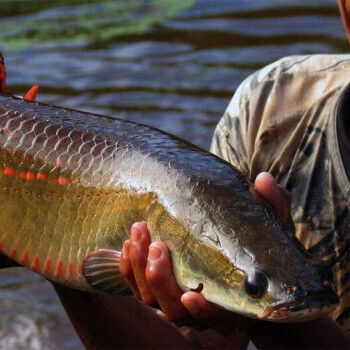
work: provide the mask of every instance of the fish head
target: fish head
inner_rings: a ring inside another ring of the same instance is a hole
[[[207,211],[201,230],[189,238],[181,260],[182,264],[180,280],[184,289],[195,289],[200,285],[202,294],[211,302],[222,308],[254,318],[282,322],[296,322],[314,318],[333,310],[339,302],[339,298],[333,287],[331,269],[321,262],[313,258],[287,229],[270,206],[254,196],[246,196],[226,202],[216,200],[209,205],[208,197],[206,201]],[[220,207],[216,204],[225,202]]]

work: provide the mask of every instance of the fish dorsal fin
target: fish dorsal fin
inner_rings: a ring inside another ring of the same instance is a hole
[[[4,59],[1,53],[0,54],[0,93],[5,94],[6,82],[6,72],[5,68]]]
[[[31,101],[35,101],[38,89],[39,89],[39,86],[37,85],[35,85],[31,87],[28,91],[23,97],[24,100]]]
[[[88,283],[94,288],[103,292],[114,294],[120,293],[128,287],[119,269],[119,267],[121,252],[116,250],[104,249],[100,249],[87,255],[83,263],[82,273]]]

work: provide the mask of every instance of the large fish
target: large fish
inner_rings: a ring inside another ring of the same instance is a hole
[[[123,241],[129,237],[130,227],[134,222],[142,220],[147,222],[152,239],[165,242],[170,249],[176,280],[184,291],[202,286],[201,293],[210,301],[222,307],[248,316],[279,321],[292,321],[310,318],[335,307],[338,298],[327,276],[327,268],[312,258],[285,228],[270,206],[262,200],[244,176],[230,164],[209,153],[171,135],[151,127],[117,119],[24,100],[5,93],[5,68],[0,64],[0,237],[0,251],[12,259],[52,280],[81,290],[117,293],[125,289],[126,285],[118,269],[120,253]],[[30,93],[26,99],[33,99]]]

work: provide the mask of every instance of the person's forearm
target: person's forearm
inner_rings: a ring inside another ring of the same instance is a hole
[[[156,316],[152,309],[136,300],[134,297],[116,296],[100,294],[85,293],[58,285],[54,285],[61,301],[72,323],[84,345],[89,349],[101,349],[106,348],[111,349],[126,348],[131,349],[142,348],[153,349],[151,348],[184,349],[191,348],[191,344],[168,322]]]
[[[254,327],[251,328],[250,335],[254,343],[258,349],[345,349],[350,349],[350,333],[344,329],[327,317],[322,317],[322,318],[308,322],[281,324],[269,322],[257,322]]]

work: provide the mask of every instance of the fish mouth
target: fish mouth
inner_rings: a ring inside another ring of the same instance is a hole
[[[335,295],[332,296],[328,295],[321,295],[319,296],[312,296],[306,297],[300,300],[270,306],[265,309],[262,314],[258,316],[260,319],[278,322],[283,322],[288,321],[296,322],[310,320],[318,317],[324,314],[329,313],[334,310],[339,302],[339,297]]]

